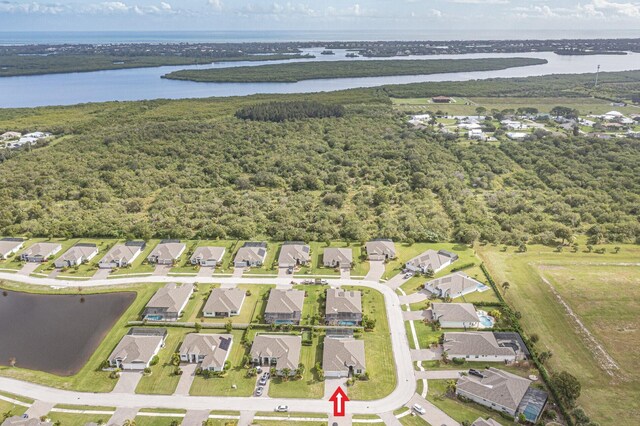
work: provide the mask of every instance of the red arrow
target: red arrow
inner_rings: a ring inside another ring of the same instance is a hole
[[[338,417],[345,416],[345,404],[349,399],[346,394],[341,387],[338,387],[331,397],[329,399],[330,402],[333,402],[333,416]]]

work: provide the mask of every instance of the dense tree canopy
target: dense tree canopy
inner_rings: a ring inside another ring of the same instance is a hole
[[[289,102],[273,102],[263,103],[247,106],[240,109],[235,114],[237,118],[261,121],[281,122],[289,120],[296,120],[306,118],[318,118],[341,117],[345,114],[345,110],[342,105],[321,103],[316,101],[291,101]]]

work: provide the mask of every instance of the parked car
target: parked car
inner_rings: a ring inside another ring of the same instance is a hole
[[[262,385],[263,386],[267,384],[267,378],[263,376],[259,381],[259,385]]]
[[[256,388],[255,395],[259,397],[260,396],[262,395],[264,387],[260,386]]]
[[[288,412],[288,406],[284,405],[280,405],[275,408],[276,413],[277,412]]]
[[[422,406],[418,404],[414,404],[412,407],[413,410],[422,415],[423,415],[427,412],[426,411]]]
[[[293,267],[289,267],[287,270],[288,275],[289,274],[293,274],[294,270],[294,268]]]

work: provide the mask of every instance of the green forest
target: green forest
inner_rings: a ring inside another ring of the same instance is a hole
[[[588,235],[592,242],[640,242],[640,173],[640,141],[628,139],[606,140],[551,136],[532,142],[473,143],[453,140],[441,133],[409,126],[405,114],[393,109],[388,95],[410,88],[393,86],[308,95],[262,95],[240,98],[122,102],[46,108],[0,110],[0,131],[51,131],[56,137],[47,146],[26,150],[0,152],[0,234],[29,236],[221,238],[323,241],[340,239],[358,241],[382,236],[401,241],[481,241],[517,245],[523,242],[559,243],[577,233]],[[343,116],[270,122],[236,118],[237,111],[272,102],[285,103],[304,101],[343,106]],[[524,90],[543,91],[544,78],[529,79],[502,80],[493,85],[496,95],[508,86],[512,94],[520,84]],[[625,89],[623,73],[602,86],[604,93],[624,93],[638,84],[629,79]],[[488,82],[478,82],[479,88],[465,82],[458,90],[491,92]],[[416,94],[445,88],[424,84],[411,86]],[[574,92],[578,95],[584,77],[575,77]]]
[[[509,68],[544,64],[548,62],[544,59],[530,58],[502,58],[484,59],[448,59],[426,60],[387,60],[310,62],[226,68],[175,71],[165,75],[163,78],[204,82],[294,82],[313,79],[413,75],[425,75],[452,72],[485,71],[500,70]]]

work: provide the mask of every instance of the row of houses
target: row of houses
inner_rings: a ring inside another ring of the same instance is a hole
[[[108,358],[109,366],[126,370],[141,371],[150,366],[153,359],[165,345],[168,330],[160,328],[132,328],[121,340]],[[288,370],[290,375],[294,375],[299,365],[302,340],[300,335],[276,334],[257,334],[254,339],[250,351],[252,365],[276,369],[277,374],[283,374]],[[204,370],[221,371],[225,368],[233,343],[233,334],[224,334],[191,333],[186,335],[178,351],[181,362],[195,364]],[[327,377],[346,377],[365,373],[365,358],[364,341],[355,339],[351,336],[342,337],[326,336],[323,343],[323,369]]]
[[[50,138],[53,134],[46,132],[38,132],[40,131],[25,134],[23,135],[18,132],[13,132],[11,131],[0,134],[0,143],[3,143],[6,148],[18,148],[22,147],[26,145],[36,145],[38,141],[43,140]]]

